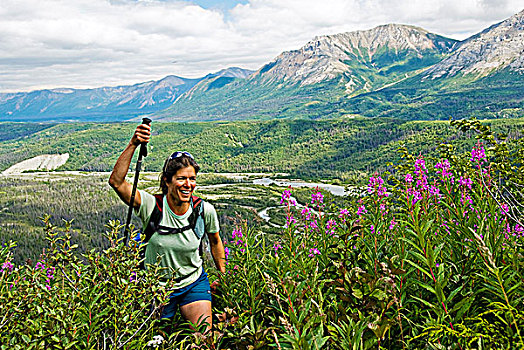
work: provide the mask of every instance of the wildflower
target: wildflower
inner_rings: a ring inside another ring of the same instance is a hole
[[[310,250],[309,248],[309,252],[308,257],[314,257],[316,255],[320,255],[320,251],[316,248],[311,248]]]
[[[316,192],[318,193],[313,193],[312,196],[311,204],[317,203],[317,205],[321,205],[319,204],[323,203],[323,198],[324,198],[321,192],[319,191]]]
[[[344,218],[345,216],[349,216],[349,210],[345,208],[343,209],[341,209],[339,213],[339,217],[338,215],[339,218]]]
[[[296,220],[293,215],[293,214],[290,213],[287,217],[286,222],[286,227],[289,228],[292,224],[296,224],[297,221]]]
[[[413,205],[417,203],[419,201],[423,199],[423,197],[422,193],[416,190],[414,190],[410,193],[413,195],[412,202]]]
[[[506,203],[502,203],[501,206],[501,212],[500,210],[501,214],[509,215],[507,214],[509,214],[509,208],[507,204]]]
[[[130,278],[129,276],[129,281],[132,282],[136,280],[137,275],[136,271],[132,271],[131,274]]]
[[[279,256],[278,255],[278,253],[277,253],[279,249],[282,249],[282,247],[278,241],[277,244],[276,242],[273,246],[274,251],[275,249],[275,257]]]
[[[413,176],[409,173],[405,175],[405,182],[408,183],[412,183],[413,181]]]
[[[480,166],[480,164],[486,160],[486,157],[484,148],[482,143],[478,142],[473,148],[471,152],[471,157],[470,161],[475,162]]]
[[[436,173],[440,173],[443,178],[447,178],[451,176],[453,174],[449,171],[451,166],[450,165],[449,161],[447,159],[443,159],[443,160],[435,165],[436,171]]]
[[[380,197],[386,197],[388,196],[386,187],[383,186],[384,182],[382,178],[376,174],[375,175],[370,177],[367,190],[369,194],[373,194],[374,193],[376,194]]]
[[[359,216],[363,216],[361,215],[367,213],[367,211],[365,207],[366,206],[361,205],[363,206],[359,206],[357,211],[357,215]]]
[[[472,188],[472,180],[466,177],[464,178],[461,176],[459,180],[459,184],[466,187],[471,190]]]
[[[230,254],[230,249],[228,247],[224,247],[225,257],[225,258],[227,261]]]
[[[242,234],[241,229],[234,229],[232,233],[232,238],[234,239],[243,237],[242,236]]]
[[[0,273],[6,271],[12,272],[14,265],[9,261],[7,261],[2,264],[2,269],[1,267]]]
[[[283,204],[287,202],[288,205],[295,206],[296,204],[296,200],[292,198],[291,193],[292,192],[288,189],[289,190],[284,190],[284,192],[282,194],[280,204]]]
[[[160,335],[155,335],[152,340],[151,340],[145,345],[148,347],[152,347],[156,348],[157,347],[163,343],[165,339]]]
[[[419,176],[427,172],[424,159],[421,157],[415,161],[415,174]]]
[[[430,195],[437,197],[437,198],[440,197],[440,192],[439,188],[435,186],[431,186],[429,190]]]
[[[301,213],[304,219],[308,221],[311,220],[311,209],[306,206],[304,209],[302,209]]]
[[[392,219],[389,226],[389,230],[392,230],[397,224],[397,222],[393,219]]]

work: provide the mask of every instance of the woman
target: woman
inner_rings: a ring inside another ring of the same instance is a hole
[[[202,260],[199,253],[200,240],[192,229],[188,227],[188,219],[192,211],[192,195],[196,185],[196,177],[199,167],[192,155],[187,152],[174,152],[165,162],[161,176],[160,186],[163,194],[163,207],[160,225],[166,228],[186,228],[185,231],[172,234],[161,234],[155,231],[149,240],[145,254],[145,265],[157,263],[157,256],[161,256],[161,266],[166,267],[168,271],[165,277],[175,279],[175,289],[171,295],[169,304],[163,309],[162,318],[172,318],[178,306],[183,317],[194,324],[201,322],[207,322],[207,330],[211,329],[211,296],[209,280],[202,266]],[[123,201],[128,205],[131,199],[132,185],[125,180],[134,152],[140,144],[149,142],[151,134],[150,125],[140,124],[136,129],[129,143],[118,159],[108,182]],[[219,227],[218,218],[215,210],[211,204],[204,202],[204,215],[205,231],[209,239],[211,253],[217,269],[221,272],[225,273],[225,257],[224,248],[219,235]],[[156,205],[156,200],[154,196],[140,189],[136,194],[133,205],[135,212],[142,220],[145,228]]]

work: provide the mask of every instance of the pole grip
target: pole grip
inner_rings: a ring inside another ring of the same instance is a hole
[[[142,157],[147,157],[147,145],[146,143],[142,143],[140,149],[140,155],[144,156]],[[144,117],[142,120],[142,124],[150,125],[152,121],[150,118]]]

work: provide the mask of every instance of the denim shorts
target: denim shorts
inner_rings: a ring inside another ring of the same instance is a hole
[[[183,306],[196,301],[212,301],[210,286],[207,273],[203,270],[201,276],[193,283],[185,287],[174,290],[170,297],[169,303],[163,308],[161,318],[172,318],[175,314],[177,307]]]

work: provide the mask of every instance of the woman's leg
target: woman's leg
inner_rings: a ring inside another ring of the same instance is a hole
[[[207,324],[205,333],[210,331],[212,323],[212,312],[211,301],[205,300],[199,300],[187,304],[180,307],[180,311],[183,317],[194,324],[201,324],[205,321]]]

